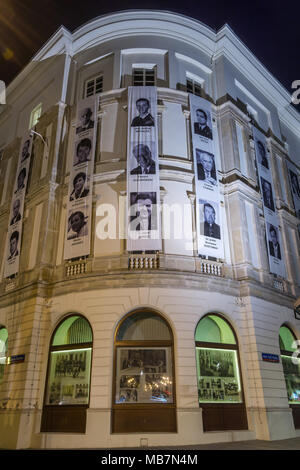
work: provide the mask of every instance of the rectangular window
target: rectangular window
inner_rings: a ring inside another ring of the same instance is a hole
[[[237,122],[235,120],[236,127],[236,131],[238,146],[240,161],[240,169],[241,173],[245,176],[247,176],[248,172],[247,171],[247,154],[245,150],[244,139],[244,135],[242,126]]]
[[[115,401],[117,404],[128,403],[173,403],[172,365],[171,356],[171,348],[167,347],[163,348],[124,348],[118,347],[117,352],[116,396]]]
[[[201,83],[196,81],[196,80],[189,78],[187,78],[186,83],[187,92],[198,96],[201,96]]]
[[[93,95],[104,92],[103,91],[103,75],[98,75],[100,76],[95,77],[92,79],[87,80],[85,83],[85,88],[84,97],[86,98]]]
[[[37,123],[41,115],[42,109],[42,103],[41,103],[33,109],[30,115],[29,129],[32,129]]]
[[[282,363],[287,390],[288,398],[290,404],[300,404],[300,364],[293,364],[293,357],[289,356],[281,355]]]
[[[196,347],[196,355],[198,378],[198,391],[200,403],[242,403],[242,391],[239,376],[239,369],[237,355],[237,351],[226,349],[217,349],[200,347]]]
[[[140,68],[133,68],[133,86],[155,86],[156,82],[155,72],[155,68],[148,69]]]
[[[48,384],[46,405],[63,405],[88,404],[89,400],[90,380],[91,354],[91,348],[79,348],[81,349],[52,351],[50,361],[50,374],[48,378]]]

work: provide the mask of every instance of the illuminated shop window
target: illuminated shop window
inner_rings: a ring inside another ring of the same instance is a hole
[[[239,370],[238,355],[236,340],[232,330],[228,323],[219,316],[215,315],[210,315],[203,318],[199,323],[197,327],[195,336],[198,389],[199,403],[243,403],[242,390]]]
[[[3,379],[6,361],[7,341],[8,337],[8,333],[5,327],[0,327],[0,383],[1,383]]]
[[[30,115],[29,129],[32,129],[38,122],[41,115],[42,109],[42,103],[41,103],[33,109]]]
[[[119,326],[115,336],[115,369],[113,393],[112,427],[114,432],[176,432],[176,418],[173,353],[173,336],[170,328],[166,321],[157,313],[146,310],[128,315]]]
[[[92,334],[91,329],[87,321],[83,317],[73,316],[65,320],[56,331],[52,343],[50,354],[50,359],[47,386],[46,405],[65,405],[88,404],[89,400],[90,380],[91,355],[92,351]]]
[[[84,97],[86,98],[90,96],[98,94],[103,92],[103,74],[88,80],[85,82],[84,93]]]
[[[296,338],[290,329],[286,326],[282,326],[279,331],[279,340],[281,353],[281,357],[284,375],[286,384],[288,399],[290,404],[300,404],[300,363],[296,363],[292,356],[297,349],[295,342]]]
[[[132,80],[133,86],[155,86],[156,84],[155,67],[151,68],[133,68],[133,73]]]

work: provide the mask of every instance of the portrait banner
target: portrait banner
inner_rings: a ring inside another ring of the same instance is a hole
[[[77,108],[76,132],[71,165],[67,205],[66,230],[64,252],[64,259],[71,259],[90,255],[91,224],[92,210],[92,194],[95,152],[97,133],[97,120],[98,100],[98,96],[92,96],[79,102]]]
[[[197,242],[199,255],[209,256],[217,258],[224,258],[224,253],[220,200],[220,192],[218,183],[216,163],[216,147],[214,144],[214,139],[212,121],[212,110],[211,103],[204,99],[192,94],[189,95],[190,104],[191,126],[195,179],[196,206]]]
[[[157,88],[150,86],[137,86],[128,88],[128,137],[127,160],[127,198],[128,208],[127,251],[156,251],[161,249],[160,210],[160,196],[158,150],[157,105]]]
[[[286,162],[287,166],[292,197],[297,218],[300,220],[300,188],[299,177],[297,169],[294,164],[287,160]]]
[[[273,186],[270,161],[267,150],[266,139],[262,132],[253,126],[253,133],[258,173],[259,183],[262,197],[265,221],[266,235],[268,253],[270,272],[279,276],[285,279],[285,267],[283,257],[282,243],[280,231],[278,227],[278,220],[275,203],[275,196]]]
[[[29,131],[22,140],[20,150],[17,169],[13,191],[8,226],[7,240],[6,244],[4,268],[4,277],[6,278],[17,274],[19,270],[19,261],[21,250],[22,229],[23,225],[24,204],[31,159],[32,147],[32,143],[33,139]]]

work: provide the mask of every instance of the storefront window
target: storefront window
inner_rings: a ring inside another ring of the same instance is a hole
[[[116,378],[115,401],[116,404],[134,403],[138,404],[163,403],[173,403],[174,399],[173,394],[173,374],[172,357],[171,334],[168,326],[164,320],[158,315],[148,312],[142,312],[127,317],[119,327],[116,337],[117,342],[116,355]]]
[[[6,357],[7,343],[8,333],[6,329],[2,327],[2,329],[0,326],[0,383],[1,383],[3,379],[6,361]]]
[[[84,318],[79,316],[71,316],[64,321],[57,329],[53,338],[50,354],[46,396],[46,405],[84,405],[89,403],[92,344],[92,334],[90,326]]]
[[[216,315],[210,315],[203,318],[199,323],[197,327],[195,336],[196,342],[196,356],[198,387],[199,403],[241,403],[243,402],[236,341],[232,330],[226,321]]]
[[[284,375],[286,383],[287,392],[288,398],[290,404],[300,404],[300,364],[297,359],[292,356],[297,347],[295,347],[294,343],[296,340],[295,336],[289,328],[285,326],[281,326],[279,333],[279,338],[281,353],[281,357]]]

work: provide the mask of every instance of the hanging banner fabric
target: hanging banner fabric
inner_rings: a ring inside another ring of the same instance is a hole
[[[136,86],[128,88],[128,137],[127,160],[127,192],[128,214],[127,251],[156,251],[161,250],[160,209],[160,196],[158,150],[157,111],[157,88],[150,86]]]
[[[271,171],[271,166],[267,151],[266,138],[256,127],[253,127],[253,136],[255,144],[255,149],[258,172],[259,183],[262,196],[266,229],[266,233],[269,259],[270,272],[285,278],[285,267],[283,258],[283,254],[281,236],[278,226],[278,221],[275,204],[273,185]]]
[[[76,132],[72,164],[70,174],[67,208],[67,213],[66,230],[64,252],[64,259],[70,259],[90,255],[90,249],[91,229],[93,177],[94,167],[94,159],[96,143],[98,96],[92,96],[79,102],[77,108]]]
[[[222,227],[220,203],[220,192],[218,183],[216,163],[216,154],[214,140],[217,137],[213,135],[212,116],[212,110],[211,103],[204,99],[192,94],[189,95],[190,105],[191,127],[192,137],[195,179],[196,205],[196,214],[198,254],[218,258],[224,258],[224,249],[222,235]]]
[[[19,269],[19,261],[21,250],[21,244],[24,208],[24,204],[31,158],[33,137],[32,139],[29,131],[22,140],[21,144],[16,176],[14,186],[9,218],[8,230],[6,247],[4,269],[4,278],[9,277],[18,273]]]
[[[300,187],[299,178],[298,174],[297,169],[294,164],[293,165],[290,161],[286,161],[290,184],[291,192],[293,199],[294,206],[296,213],[297,218],[300,219]]]

